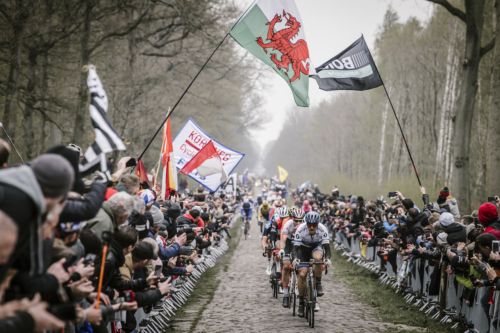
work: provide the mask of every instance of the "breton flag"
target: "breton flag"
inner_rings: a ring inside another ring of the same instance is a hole
[[[253,55],[275,70],[288,84],[292,91],[296,104],[303,107],[309,107],[309,75],[316,74],[310,57],[302,20],[294,0],[255,0],[235,24],[229,33],[239,44]]]
[[[357,90],[359,91],[373,89],[383,84],[373,59],[363,36],[339,54],[317,68],[315,75],[311,75],[317,82],[320,89],[328,91],[335,90]]]
[[[226,171],[224,170],[220,156],[215,147],[211,139],[183,168],[179,171],[187,175],[195,169],[197,169],[198,174],[202,177],[206,177],[214,174],[223,173],[220,181],[222,183],[227,181],[228,177]]]
[[[285,181],[289,174],[288,173],[285,169],[279,166],[278,165],[279,176],[279,180],[282,184]]]
[[[104,161],[101,165],[101,171],[106,172],[105,154],[117,150],[127,150],[124,144],[111,123],[107,118],[106,114],[108,109],[108,99],[101,82],[93,66],[89,66],[89,72],[87,82],[91,96],[91,102],[89,106],[90,115],[95,136],[95,141],[87,150],[79,167],[80,173],[84,176],[92,171],[91,168]]]
[[[173,146],[171,133],[170,118],[168,118],[163,130],[163,141],[161,154],[162,164],[162,187],[161,185],[163,199],[166,200],[169,196],[171,191],[177,191],[178,187],[178,183],[177,174],[174,170],[175,170],[175,159]]]

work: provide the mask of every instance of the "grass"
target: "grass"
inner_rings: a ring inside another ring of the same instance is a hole
[[[422,328],[411,330],[391,330],[391,332],[432,332],[455,333],[461,331],[452,329],[449,324],[441,324],[436,320],[432,319],[416,309],[409,311],[400,308],[409,306],[400,294],[396,294],[390,286],[381,284],[378,279],[378,274],[372,273],[360,266],[346,261],[346,257],[342,257],[340,251],[332,250],[332,263],[334,275],[347,284],[361,302],[376,308],[381,321],[394,324],[402,324],[416,328]]]
[[[206,307],[210,304],[219,285],[221,280],[216,277],[221,270],[227,272],[234,250],[238,244],[241,231],[239,218],[236,223],[232,224],[231,232],[232,238],[228,240],[229,249],[223,256],[219,257],[215,266],[206,270],[198,280],[192,293],[187,299],[184,305],[179,309],[174,318],[173,323],[173,329],[171,325],[166,331],[175,331],[176,321],[182,321],[189,320],[190,324],[189,332],[194,331]]]

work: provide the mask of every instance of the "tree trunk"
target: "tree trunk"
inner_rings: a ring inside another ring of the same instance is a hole
[[[454,163],[452,168],[453,178],[453,187],[452,191],[456,193],[456,197],[460,209],[466,212],[470,212],[470,190],[469,171],[470,163],[469,159],[471,128],[476,94],[478,85],[478,74],[479,70],[481,41],[484,17],[485,0],[465,0],[466,14],[466,29],[465,58],[463,64],[463,71],[461,77],[461,88],[453,131],[454,132],[453,141]]]
[[[492,64],[490,108],[489,112],[488,129],[486,144],[486,193],[488,194],[497,192],[500,187],[500,128],[498,125],[500,122],[500,94],[498,94],[500,87],[500,40],[497,39],[494,49],[493,61]],[[497,0],[495,4],[496,28],[495,36],[500,39],[500,2]]]
[[[47,108],[48,104],[47,98],[48,84],[48,53],[43,53],[41,58],[42,60],[42,67],[41,90],[41,95],[42,101],[41,103],[44,113]],[[46,122],[46,118],[44,114],[41,114],[42,120],[40,147],[39,154],[43,154],[45,152],[46,144],[46,128],[45,130]],[[52,135],[54,132],[52,130]]]
[[[36,74],[37,60],[37,55],[33,49],[29,53],[29,71],[27,88],[26,90],[27,94],[25,106],[24,119],[23,124],[25,133],[24,134],[24,148],[22,154],[25,161],[28,161],[34,158],[35,154],[34,147],[34,139],[33,120],[34,108],[36,101],[35,91],[37,78]],[[30,41],[30,46],[33,46],[33,37]]]
[[[387,117],[389,106],[389,101],[387,101],[382,115],[382,119],[381,140],[381,145],[379,159],[378,181],[378,184],[379,188],[382,184],[383,178],[383,172],[385,145],[386,127]]]
[[[4,122],[3,126],[13,141],[15,141],[15,135],[17,107],[19,87],[19,82],[21,59],[21,54],[23,30],[23,25],[17,25],[13,27],[14,31],[14,36],[10,50],[10,65],[9,76],[7,81],[7,85],[5,101]]]
[[[81,35],[80,44],[80,62],[79,66],[80,72],[79,95],[79,99],[76,111],[74,130],[72,140],[74,143],[83,147],[86,141],[84,136],[85,122],[85,116],[87,112],[87,106],[89,102],[89,97],[87,83],[87,78],[88,74],[81,71],[82,67],[89,64],[89,56],[90,56],[88,48],[91,29],[92,12],[94,5],[93,1],[86,1],[85,9],[85,18]]]

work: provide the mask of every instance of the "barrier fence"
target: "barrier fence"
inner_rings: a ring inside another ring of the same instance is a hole
[[[405,263],[401,255],[398,252],[396,262],[397,270],[394,271],[391,264],[386,261],[385,265],[386,269],[386,275],[389,277],[397,277],[400,283],[402,279],[406,279],[407,285],[407,291],[419,292],[424,295],[426,300],[441,299],[442,292],[445,291],[446,300],[445,307],[448,309],[455,307],[458,315],[464,315],[468,322],[472,322],[476,331],[484,333],[489,332],[500,333],[500,327],[495,328],[493,324],[498,316],[500,306],[499,292],[493,292],[493,299],[496,303],[491,305],[490,315],[493,317],[490,327],[488,327],[488,319],[481,305],[481,299],[485,293],[490,293],[490,288],[487,287],[477,288],[473,291],[474,295],[474,300],[471,308],[466,304],[466,300],[461,298],[466,288],[457,282],[454,274],[449,276],[445,275],[445,288],[439,288],[439,294],[430,295],[431,284],[431,280],[437,278],[441,279],[441,269],[439,265],[431,266],[426,259],[417,259],[411,262]],[[376,252],[378,247],[366,247],[366,252],[363,253],[359,237],[352,236],[349,240],[342,231],[337,231],[335,237],[337,244],[341,244],[344,250],[353,254],[356,258],[371,259],[371,264],[365,268],[373,269],[375,266],[381,267],[383,259],[378,256]],[[366,260],[355,260],[358,265],[366,264]],[[418,306],[419,310],[425,304],[423,300]],[[434,315],[437,311],[431,311],[428,315]],[[430,308],[425,308],[421,310],[426,312]]]

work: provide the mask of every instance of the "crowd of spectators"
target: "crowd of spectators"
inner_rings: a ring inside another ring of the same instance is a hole
[[[159,197],[159,187],[139,182],[139,177],[129,171],[126,165],[130,158],[125,156],[117,164],[115,172],[111,175],[96,171],[93,175],[82,179],[79,172],[79,163],[82,157],[81,149],[75,145],[57,145],[25,165],[7,165],[11,147],[0,139],[0,258],[0,332],[18,333],[49,331],[80,332],[133,332],[144,323],[137,323],[136,311],[149,313],[160,305],[171,291],[176,279],[193,271],[194,267],[202,263],[221,239],[222,233],[230,235],[229,224],[232,218],[230,211],[234,203],[224,196],[208,197],[202,190],[188,197],[171,192],[166,201]],[[98,295],[99,286],[102,292]]]

